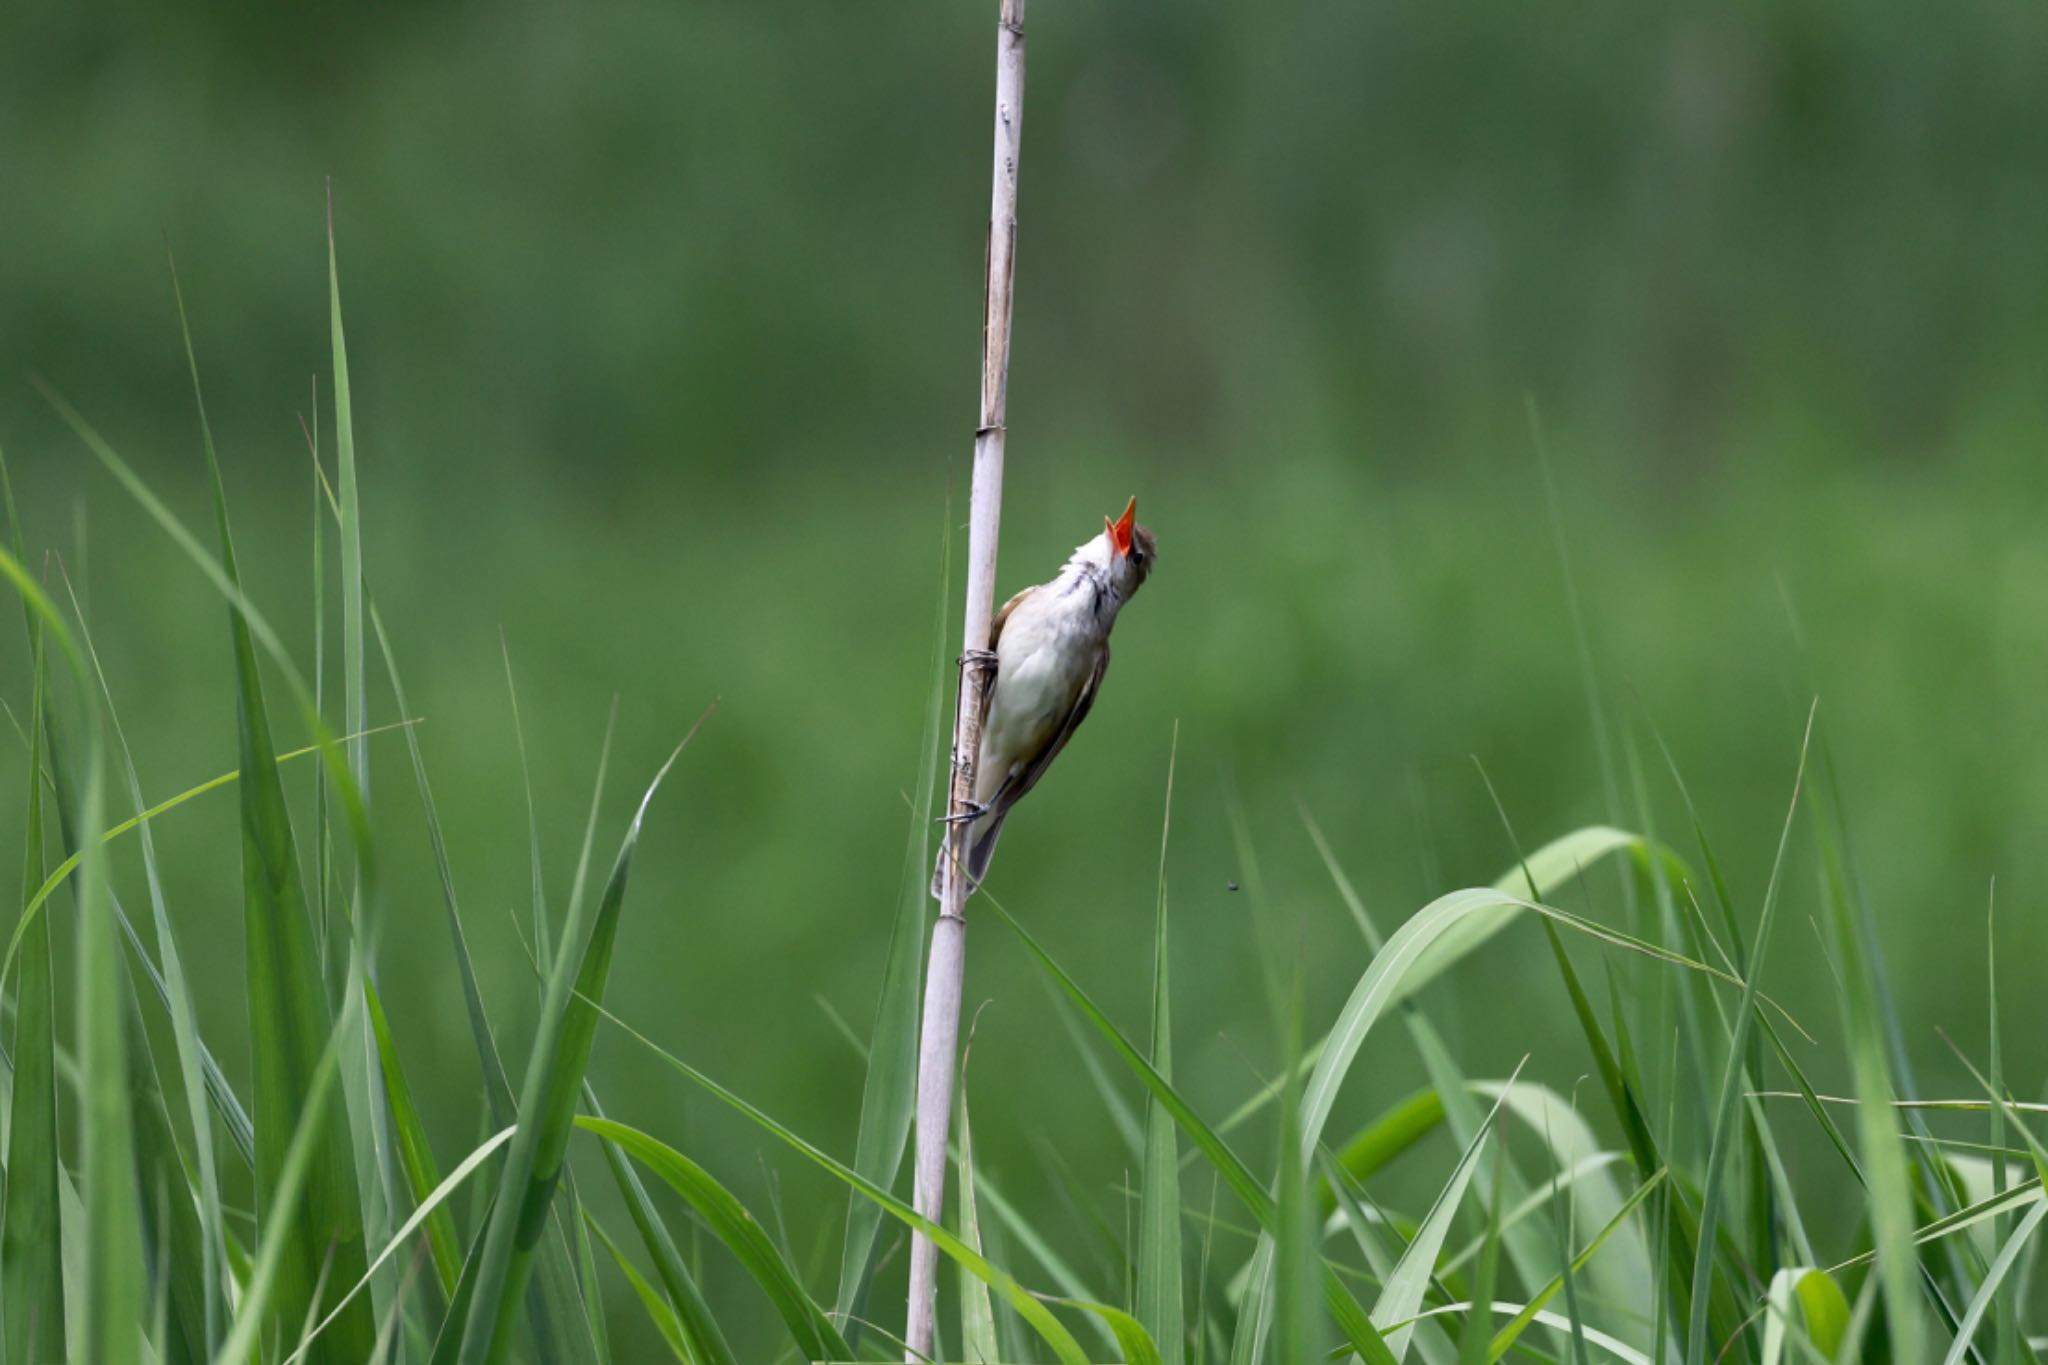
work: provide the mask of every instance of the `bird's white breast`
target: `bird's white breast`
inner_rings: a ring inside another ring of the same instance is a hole
[[[1085,583],[1068,592],[1065,580],[1056,580],[1032,593],[1011,611],[998,642],[997,679],[985,725],[977,784],[979,799],[987,799],[1016,764],[1029,762],[1061,727],[1094,669],[1106,634],[1093,607],[1090,589]]]

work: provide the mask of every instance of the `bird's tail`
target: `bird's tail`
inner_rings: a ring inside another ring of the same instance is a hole
[[[966,838],[967,851],[964,861],[964,870],[967,876],[969,893],[977,889],[988,867],[1008,812],[1005,807],[988,813],[969,825]],[[950,841],[941,841],[930,886],[932,899],[943,899],[943,888],[946,865],[951,852]]]

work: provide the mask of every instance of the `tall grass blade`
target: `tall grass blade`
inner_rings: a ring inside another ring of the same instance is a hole
[[[1002,1358],[997,1342],[993,1302],[987,1285],[963,1266],[959,1268],[959,1295],[961,1326],[961,1356],[966,1365],[999,1365]],[[957,1100],[957,1148],[959,1240],[978,1256],[983,1252],[976,1192],[973,1147],[966,1091],[967,1057],[963,1056]],[[971,1052],[972,1026],[967,1051]]]
[[[650,784],[630,824],[593,918],[586,906],[564,927],[563,948],[548,976],[548,985],[519,1103],[520,1123],[502,1172],[497,1202],[487,1229],[457,1361],[464,1365],[503,1360],[510,1347],[510,1325],[523,1298],[535,1253],[548,1226],[550,1206],[565,1163],[567,1142],[597,1022],[596,1003],[602,1000],[634,851],[649,803],[691,736],[687,735]]]
[[[759,1222],[727,1189],[688,1157],[634,1129],[613,1121],[586,1117],[576,1120],[579,1125],[620,1146],[683,1197],[739,1261],[771,1301],[806,1358],[813,1361],[851,1359],[852,1352],[826,1314],[813,1301]]]
[[[13,1071],[9,1111],[9,1144],[4,1175],[4,1222],[0,1222],[0,1317],[4,1317],[4,1360],[26,1361],[61,1353],[66,1339],[59,1219],[59,1157],[55,1079],[53,964],[48,924],[39,919],[24,943],[15,995],[11,1055]],[[43,625],[30,608],[28,626],[33,674],[24,808],[27,831],[23,867],[24,905],[44,879],[43,787],[46,677]]]
[[[1424,1295],[1433,1280],[1438,1259],[1502,1108],[1507,1093],[1505,1089],[1460,1158],[1415,1235],[1391,1272],[1372,1311],[1373,1322],[1386,1334],[1387,1345],[1397,1362],[1404,1360],[1412,1334],[1410,1320],[1421,1307]]]
[[[89,744],[77,827],[86,858],[79,875],[79,924],[77,938],[77,1031],[82,1091],[81,1186],[86,1212],[85,1269],[78,1337],[80,1358],[98,1365],[128,1365],[138,1359],[143,1292],[142,1252],[125,1039],[123,1033],[120,952],[109,897],[106,859],[98,838],[102,826],[101,745],[96,726]]]
[[[254,1076],[257,1212],[265,1222],[280,1190],[296,1120],[306,1111],[315,1073],[333,1026],[301,877],[297,847],[275,758],[250,618],[243,601],[222,476],[204,404],[191,337],[180,293],[179,312],[212,488],[220,546],[220,573],[235,595],[229,614],[236,671],[244,890],[245,961]],[[290,1243],[278,1267],[272,1315],[287,1330],[306,1319],[323,1265],[346,1281],[363,1272],[364,1241],[354,1153],[347,1114],[331,1114],[315,1144],[303,1208],[290,1225]],[[337,1323],[315,1361],[357,1365],[374,1349],[375,1325],[366,1303]],[[360,802],[348,791],[360,822]]]
[[[127,1064],[144,1245],[151,1248],[150,1268],[159,1327],[152,1336],[168,1365],[203,1365],[212,1354],[208,1296],[216,1259],[201,1227],[199,1203],[178,1152],[155,1059],[131,993],[127,1011]]]
[[[445,839],[427,774],[416,728],[407,726],[406,739],[454,949],[459,982],[477,1056],[490,1122],[499,1127],[513,1122],[514,1102],[507,1076],[491,1030],[463,926]],[[369,613],[400,715],[410,713],[405,692],[385,627],[373,604]]]
[[[1184,1306],[1180,1168],[1176,1126],[1170,1113],[1156,1098],[1147,1103],[1138,1239],[1136,1313],[1158,1344],[1165,1365],[1183,1365],[1186,1326]],[[1167,856],[1178,733],[1176,721],[1169,760],[1157,882],[1150,1058],[1161,1079],[1172,1081],[1172,1033],[1170,1000]]]
[[[1686,1359],[1694,1361],[1706,1359],[1711,1285],[1715,1264],[1716,1239],[1722,1212],[1721,1186],[1735,1147],[1743,1140],[1739,1127],[1746,1118],[1739,1102],[1749,1051],[1749,1039],[1756,1001],[1758,976],[1774,921],[1785,854],[1802,797],[1808,753],[1818,706],[1817,699],[1808,715],[1792,797],[1786,813],[1768,881],[1743,995],[1735,1014],[1729,1048],[1714,1112],[1713,1134],[1701,1187],[1701,1226],[1693,1275]]]
[[[341,1041],[350,1035],[354,1005],[348,1001],[310,1076],[306,1104],[295,1123],[261,1228],[256,1257],[246,1270],[233,1326],[213,1365],[243,1365],[255,1357],[268,1326],[279,1319],[271,1301],[298,1243],[292,1225],[299,1220],[301,1195],[308,1195],[320,1149],[329,1130],[327,1111],[338,1073]]]
[[[1894,1095],[1884,1006],[1852,897],[1832,808],[1815,783],[1808,793],[1818,817],[1813,821],[1822,862],[1825,921],[1840,974],[1843,1021],[1857,1100],[1856,1132],[1869,1195],[1870,1220],[1876,1244],[1877,1277],[1893,1359],[1912,1363],[1923,1359],[1927,1335],[1924,1306],[1915,1280],[1922,1268],[1914,1247],[1914,1195],[1908,1155],[1888,1107]]]
[[[223,1322],[221,1194],[209,1108],[209,1080],[220,1073],[199,1038],[192,996],[168,914],[151,831],[145,822],[138,833],[158,950],[164,961],[160,978],[130,926],[131,965],[140,965],[155,982],[171,1022],[193,1144],[197,1180],[198,1254],[188,1251],[179,1258],[182,1273],[200,1273],[202,1302],[199,1315],[205,1353],[217,1346]],[[131,803],[139,813],[145,806],[138,774],[84,610],[67,573],[65,579],[84,652],[93,672]],[[237,1114],[242,1109],[222,1077],[217,1088]]]

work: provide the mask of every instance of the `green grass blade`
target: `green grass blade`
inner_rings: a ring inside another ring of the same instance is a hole
[[[508,643],[501,629],[500,636],[501,652],[527,818],[528,850],[533,945],[540,981],[543,985],[551,968],[553,955],[552,934],[545,893],[537,812],[534,800],[526,742]]]
[[[342,1038],[351,1035],[353,1005],[350,1001],[325,1044],[310,1079],[306,1103],[294,1127],[264,1219],[255,1260],[247,1270],[233,1326],[213,1365],[242,1365],[255,1358],[267,1325],[278,1318],[271,1299],[299,1242],[293,1224],[299,1221],[301,1196],[307,1194],[329,1126],[326,1113],[339,1071],[339,1054]]]
[[[1852,900],[1841,850],[1827,805],[1815,786],[1809,797],[1818,809],[1814,825],[1822,859],[1824,920],[1840,971],[1844,1030],[1848,1043],[1857,1108],[1856,1127],[1863,1170],[1867,1173],[1871,1224],[1876,1243],[1879,1290],[1894,1360],[1920,1361],[1927,1337],[1924,1308],[1915,1279],[1921,1267],[1913,1242],[1914,1198],[1909,1157],[1888,1108],[1893,1092],[1883,1005]]]
[[[171,1021],[188,1117],[193,1135],[202,1254],[181,1255],[181,1269],[188,1273],[196,1266],[201,1279],[200,1323],[205,1354],[217,1346],[223,1321],[221,1195],[211,1122],[208,1115],[209,1095],[225,1095],[228,1109],[242,1115],[240,1104],[221,1076],[216,1087],[208,1083],[220,1073],[199,1037],[191,993],[170,920],[150,828],[146,822],[137,829],[156,939],[164,964],[160,977],[123,917],[131,942],[131,963],[143,966],[156,985]],[[140,780],[82,604],[64,575],[83,649],[92,669],[130,799],[137,812],[145,809]]]
[[[1489,1201],[1478,1270],[1472,1293],[1472,1302],[1478,1306],[1493,1303],[1498,1277],[1501,1246],[1502,1217],[1500,1203],[1502,1184],[1498,1169],[1504,1157],[1504,1145],[1495,1144],[1496,1175],[1492,1183],[1493,1196]],[[1490,1339],[1487,1330],[1488,1320],[1483,1310],[1469,1312],[1459,1334],[1459,1365],[1485,1365]]]
[[[1122,1360],[1128,1365],[1163,1365],[1161,1351],[1152,1335],[1136,1317],[1111,1306],[1083,1299],[1064,1298],[1053,1301],[1094,1315],[1106,1325],[1116,1341]]]
[[[651,782],[630,824],[594,916],[583,906],[576,920],[565,925],[563,948],[551,972],[519,1104],[521,1121],[502,1173],[497,1204],[489,1221],[458,1358],[462,1365],[502,1360],[510,1347],[510,1324],[518,1312],[566,1157],[567,1142],[597,1021],[595,1006],[602,999],[633,855],[649,802],[689,740],[688,734]]]
[[[4,1175],[4,1222],[0,1222],[0,1317],[4,1317],[4,1359],[25,1361],[62,1351],[65,1335],[59,1218],[59,1157],[55,1079],[53,961],[47,922],[38,919],[25,944],[16,988],[11,1054],[13,1072],[9,1114],[10,1143]],[[42,813],[43,748],[46,665],[42,625],[31,609],[29,627],[33,680],[25,802],[24,903],[42,881],[45,835]]]
[[[931,832],[943,734],[950,568],[951,512],[943,520],[939,576],[916,785],[883,975],[870,1039],[853,1167],[883,1189],[895,1187],[914,1113],[919,1015]],[[850,1192],[834,1310],[852,1344],[859,1345],[860,1322],[850,1320],[860,1309],[871,1274],[883,1213],[873,1202]]]
[[[264,1219],[277,1198],[298,1115],[305,1112],[325,1042],[334,1030],[286,801],[276,763],[249,611],[238,599],[230,611],[238,703],[246,977],[253,1057],[258,1215]],[[312,1157],[314,1167],[277,1276],[272,1313],[286,1331],[309,1317],[316,1281],[325,1269],[347,1281],[363,1272],[364,1240],[349,1115],[331,1110]],[[222,478],[199,383],[197,363],[180,295],[179,310],[214,500],[220,546],[220,573],[239,598],[240,582]],[[356,1365],[374,1350],[375,1325],[366,1303],[343,1317],[326,1337],[318,1360]]]
[[[961,1325],[961,1356],[966,1365],[999,1365],[1001,1354],[996,1339],[994,1308],[988,1285],[963,1266],[959,1266],[959,1294]],[[963,1056],[957,1106],[958,1217],[962,1244],[979,1256],[983,1253],[976,1193],[973,1146],[966,1094],[967,1057]],[[972,1045],[972,1030],[970,1026],[969,1052]]]
[[[1164,1365],[1182,1365],[1186,1330],[1184,1302],[1180,1171],[1177,1132],[1172,1116],[1156,1098],[1147,1104],[1138,1240],[1136,1313],[1158,1345]],[[1152,1065],[1164,1080],[1172,1081],[1172,1033],[1170,1004],[1167,857],[1178,732],[1177,722],[1169,757],[1156,898],[1151,1053]]]
[[[493,1125],[503,1126],[514,1121],[514,1103],[507,1076],[489,1023],[463,925],[444,835],[428,778],[416,728],[407,725],[405,734],[456,958],[457,973],[481,1073],[488,1111]],[[401,716],[409,712],[404,689],[384,625],[373,604],[369,614]]]
[[[1410,1320],[1422,1305],[1424,1294],[1433,1281],[1435,1269],[1445,1241],[1478,1166],[1485,1144],[1506,1101],[1505,1088],[1457,1163],[1418,1230],[1389,1275],[1371,1315],[1375,1325],[1386,1334],[1386,1344],[1397,1362],[1404,1360],[1412,1333]]]
[[[103,828],[103,743],[97,711],[89,709],[87,755],[74,824],[84,858],[77,881],[78,927],[76,938],[76,1030],[81,1099],[80,1184],[84,1207],[83,1274],[77,1340],[79,1357],[98,1365],[128,1365],[138,1359],[144,1300],[142,1248],[122,1000],[120,956],[101,832]],[[75,646],[66,652],[82,691],[90,691]]]
[[[360,735],[368,725],[364,607],[365,590],[359,488],[330,184],[328,196],[327,231],[331,348],[336,429],[343,678],[343,732],[357,736],[344,744],[346,766],[356,800],[367,807],[371,790],[368,740]],[[351,1129],[365,1235],[373,1243],[387,1238],[398,1197],[380,1068],[373,1062],[375,1042],[366,1035],[345,1052],[343,1073],[347,1119]],[[331,945],[326,950],[331,999],[360,990],[373,968],[373,871],[359,853],[350,900],[350,947],[345,957]],[[378,1312],[386,1311],[393,1285],[379,1284]],[[339,958],[347,969],[337,980],[334,970]],[[326,831],[317,830],[314,837],[324,845]],[[360,1021],[367,1035],[368,1019]]]
[[[177,1148],[155,1060],[131,994],[127,1017],[127,1062],[144,1245],[153,1249],[150,1263],[159,1328],[153,1336],[168,1365],[203,1365],[212,1355],[209,1314],[216,1306],[208,1299],[217,1259],[199,1220],[201,1200],[189,1182]]]

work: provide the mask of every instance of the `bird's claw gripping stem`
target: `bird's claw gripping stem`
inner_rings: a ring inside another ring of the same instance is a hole
[[[959,812],[936,818],[938,823],[949,825],[970,823],[987,813],[989,803],[981,802],[971,802]]]
[[[997,666],[998,656],[993,650],[977,649],[969,649],[963,651],[958,660],[959,665],[963,668],[972,667],[980,669],[992,669]]]

